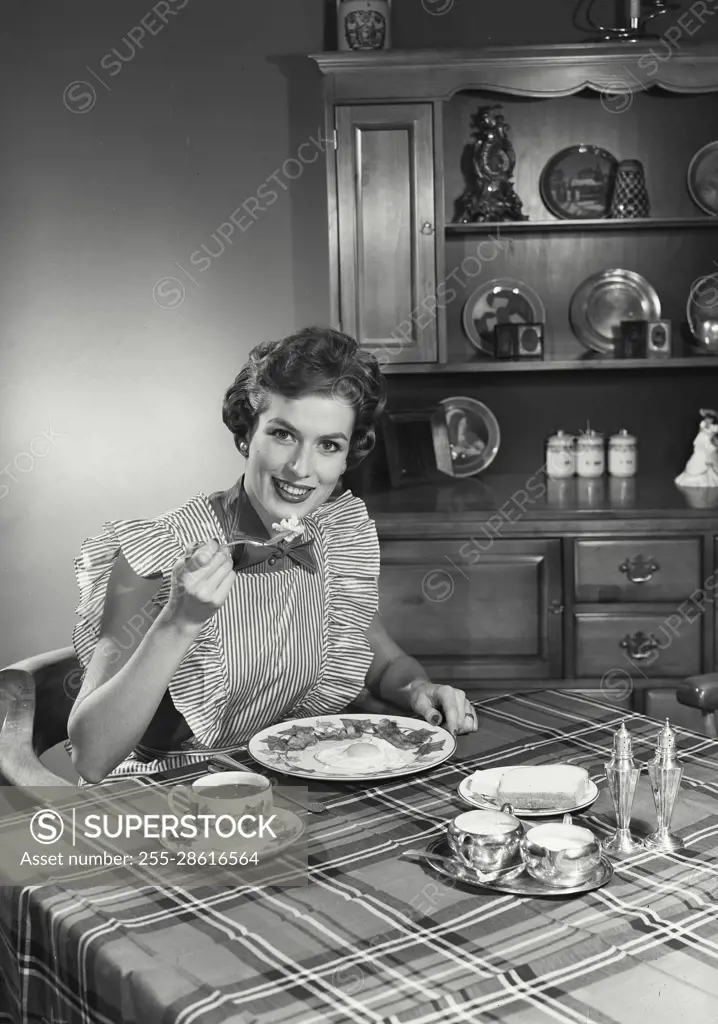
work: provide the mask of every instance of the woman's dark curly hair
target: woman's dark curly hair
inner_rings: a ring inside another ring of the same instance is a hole
[[[223,406],[223,421],[232,433],[237,448],[252,436],[259,415],[265,411],[273,394],[292,399],[312,395],[332,397],[350,402],[355,412],[355,421],[347,459],[347,469],[355,468],[373,449],[376,441],[375,425],[386,404],[386,386],[377,358],[363,350],[352,337],[328,328],[307,327],[281,340],[261,343],[250,352],[248,361],[225,394]]]

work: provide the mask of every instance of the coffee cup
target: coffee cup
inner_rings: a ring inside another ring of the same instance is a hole
[[[523,826],[520,820],[513,815],[510,805],[506,804],[499,810],[471,810],[458,815],[448,826],[447,837],[451,850],[463,865],[481,873],[490,873],[511,867],[520,860],[520,842],[523,835]]]
[[[572,824],[570,815],[565,815],[563,823],[547,823],[529,828],[520,843],[521,856],[530,875],[540,882],[555,887],[572,887],[580,885],[588,880],[600,864],[602,851],[600,842],[590,829]]]
[[[210,773],[197,779],[190,785],[183,784],[172,787],[167,795],[169,806],[180,817],[184,814],[203,814],[216,816],[229,815],[235,818],[244,815],[267,819],[271,816],[273,808],[273,793],[270,779],[258,773],[234,771]]]

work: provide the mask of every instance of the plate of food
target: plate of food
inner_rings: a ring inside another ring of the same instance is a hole
[[[291,776],[337,781],[362,781],[406,775],[433,767],[448,759],[456,749],[456,740],[447,730],[414,718],[363,714],[346,714],[306,718],[272,725],[257,733],[249,742],[248,750],[253,759],[268,769]]]
[[[545,206],[555,216],[561,219],[600,219],[608,216],[618,163],[611,153],[599,147],[583,144],[569,147],[554,155],[545,166],[540,177],[540,193]]]
[[[462,316],[465,333],[471,342],[481,353],[494,357],[496,352],[495,339],[495,326],[510,323],[544,323],[546,318],[544,305],[537,293],[522,281],[508,278],[492,280],[479,285],[470,296],[464,306]]]
[[[493,809],[507,803],[511,805],[513,814],[519,817],[549,817],[582,810],[591,805],[598,796],[598,788],[583,768],[568,764],[556,764],[540,766],[515,766],[509,765],[478,771],[464,778],[459,787],[459,796],[468,805],[482,809]]]
[[[688,180],[688,189],[692,199],[704,212],[713,216],[718,216],[718,141],[713,141],[704,146],[695,154],[690,163],[687,176]]]

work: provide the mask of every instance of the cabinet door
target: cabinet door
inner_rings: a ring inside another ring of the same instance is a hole
[[[436,362],[438,357],[437,318],[431,307],[436,305],[436,247],[432,109],[431,103],[394,105],[344,106],[336,107],[337,150],[336,154],[340,308],[341,328],[371,349],[377,349],[392,362]]]
[[[388,632],[406,652],[417,658],[435,680],[491,680],[557,678],[562,676],[562,625],[560,540],[497,541],[475,561],[459,556],[459,550],[471,552],[465,543],[449,538],[442,540],[383,541],[380,586],[380,613]]]

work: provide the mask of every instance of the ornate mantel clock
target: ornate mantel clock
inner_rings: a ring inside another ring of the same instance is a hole
[[[511,180],[516,162],[515,152],[508,136],[509,127],[504,118],[499,105],[480,107],[472,119],[475,141],[468,149],[470,160],[464,168],[468,184],[466,190],[458,201],[457,217],[459,223],[493,222],[527,220],[526,216],[522,214],[522,203],[515,191]]]

